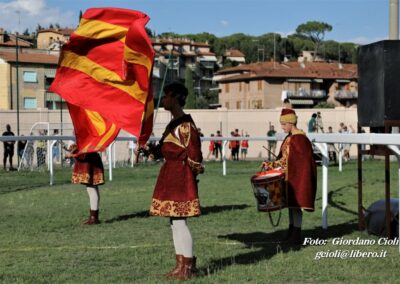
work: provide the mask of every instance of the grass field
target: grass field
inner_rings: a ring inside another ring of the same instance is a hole
[[[143,165],[133,168],[114,169],[113,180],[101,187],[101,224],[96,226],[82,226],[81,222],[88,214],[88,198],[83,186],[69,184],[71,169],[58,169],[54,186],[49,187],[47,172],[37,173],[0,172],[0,283],[170,283],[162,275],[175,265],[174,253],[168,219],[148,216],[148,208],[160,165]],[[295,247],[279,245],[276,241],[283,237],[288,224],[287,210],[283,210],[279,227],[272,227],[266,213],[257,212],[249,178],[256,172],[260,161],[244,162],[229,162],[227,176],[222,176],[221,163],[211,162],[206,165],[206,173],[200,177],[199,191],[202,205],[202,216],[188,220],[194,240],[194,248],[200,270],[200,276],[190,281],[194,283],[322,283],[397,283],[400,276],[398,266],[400,254],[397,246],[383,245],[362,246],[333,244],[333,238],[378,240],[378,238],[357,230],[357,170],[355,162],[345,163],[342,174],[334,167],[329,168],[329,227],[326,231],[321,228],[321,169],[319,168],[319,182],[315,213],[304,213],[304,236],[329,240],[325,246],[305,246]],[[364,206],[384,197],[384,161],[369,161],[364,163]],[[351,251],[387,253],[385,258],[327,258],[315,259],[316,253],[321,252]],[[397,164],[392,164],[392,196],[397,197]],[[272,217],[279,217],[276,211]]]

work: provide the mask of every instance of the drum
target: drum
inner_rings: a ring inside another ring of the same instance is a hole
[[[285,175],[283,171],[279,170],[271,170],[267,171],[261,172],[251,177],[251,182],[257,203],[257,207],[258,211],[263,211],[265,212],[278,210],[286,207],[286,196]]]

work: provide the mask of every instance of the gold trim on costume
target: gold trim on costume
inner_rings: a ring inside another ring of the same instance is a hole
[[[187,147],[190,141],[191,124],[188,122],[183,122],[179,127],[179,132],[183,138],[183,144],[186,148]]]
[[[175,217],[188,217],[197,216],[201,214],[199,200],[195,199],[190,201],[174,201],[168,200],[164,201],[157,199],[153,198],[150,210],[150,215],[156,216]]]
[[[182,148],[184,148],[183,144],[180,141],[180,140],[171,133],[170,133],[165,137],[164,142],[165,143],[172,143]]]

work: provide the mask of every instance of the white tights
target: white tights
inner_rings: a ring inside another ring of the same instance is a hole
[[[100,194],[97,186],[90,186],[92,187],[87,186],[86,188],[89,196],[90,210],[99,210]]]
[[[289,223],[295,227],[297,228],[301,228],[302,224],[302,210],[299,208],[289,208]]]
[[[175,218],[171,218],[170,221],[171,226],[174,245],[176,254],[178,255],[182,255],[187,258],[192,258],[193,256],[193,242],[192,238],[191,233],[187,225],[186,218],[181,218],[177,219]]]

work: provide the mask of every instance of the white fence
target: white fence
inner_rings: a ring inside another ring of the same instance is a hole
[[[368,145],[385,145],[392,150],[398,162],[398,172],[400,178],[400,139],[400,134],[309,134],[308,137],[315,146],[320,150],[322,157],[322,228],[328,228],[328,179],[329,175],[328,170],[329,161],[328,152],[328,144],[335,143],[341,144],[344,143]],[[41,140],[50,141],[49,152],[49,157],[52,156],[53,145],[58,141],[66,141],[75,139],[71,136],[27,136],[11,137],[0,137],[0,141],[16,141],[20,140],[35,141]],[[133,137],[118,137],[114,143],[108,148],[106,161],[107,161],[109,173],[109,179],[112,180],[112,169],[116,167],[118,159],[116,155],[116,147],[124,144],[131,140],[137,140]],[[222,172],[223,176],[227,174],[226,151],[228,141],[232,141],[242,140],[244,137],[203,137],[201,141],[219,140],[223,140],[222,155],[223,153]],[[282,141],[286,135],[282,133],[278,133],[275,138],[267,137],[246,137],[246,140],[253,141]],[[47,159],[50,176],[50,185],[54,183],[53,159]],[[339,152],[339,171],[342,171],[341,160],[342,152]],[[399,187],[398,191],[400,199],[400,179],[399,177]],[[158,141],[158,138],[151,139]],[[129,156],[129,152],[126,152],[127,156]]]

